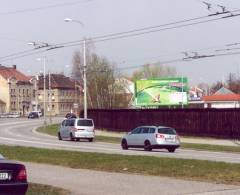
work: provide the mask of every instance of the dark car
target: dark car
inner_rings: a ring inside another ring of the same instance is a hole
[[[38,112],[30,112],[28,116],[28,118],[33,118],[31,119],[35,118],[39,118],[39,116]]]
[[[12,161],[6,160],[1,154],[0,157],[0,195],[25,195],[27,191],[28,188],[27,175],[25,166],[23,164]]]

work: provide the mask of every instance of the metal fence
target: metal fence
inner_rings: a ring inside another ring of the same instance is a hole
[[[100,128],[105,129],[116,131],[129,131],[138,126],[143,125],[147,125],[168,126],[173,127],[177,130],[180,135],[199,136],[204,136],[222,138],[240,139],[240,109],[117,109],[113,110],[101,109],[89,109],[88,112],[88,117],[93,118],[96,128]]]

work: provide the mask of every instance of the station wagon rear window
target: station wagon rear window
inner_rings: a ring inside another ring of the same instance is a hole
[[[93,126],[93,121],[91,120],[78,120],[77,125],[78,126]]]
[[[165,134],[176,135],[176,131],[174,129],[170,128],[158,128],[158,133]]]

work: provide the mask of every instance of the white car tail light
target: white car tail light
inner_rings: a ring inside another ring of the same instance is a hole
[[[156,134],[156,138],[163,139],[165,139],[165,136],[162,134]]]
[[[174,137],[179,140],[180,140],[180,136],[178,134]]]

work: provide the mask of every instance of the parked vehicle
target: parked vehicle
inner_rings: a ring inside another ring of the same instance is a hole
[[[28,115],[28,118],[34,119],[35,118],[39,118],[39,116],[38,112],[34,111],[32,113],[31,111]]]
[[[131,147],[134,148],[144,148],[144,150],[149,151],[150,151],[155,148],[163,149],[167,149],[170,152],[174,152],[176,148],[180,147],[180,139],[176,132],[173,128],[169,127],[159,126],[141,126],[136,128],[122,138],[121,145],[123,150],[124,149],[125,150]]]
[[[94,123],[92,119],[76,118],[70,118],[63,120],[63,121],[60,127],[59,128],[58,135],[58,139],[60,140],[65,139],[69,139],[72,141],[77,140],[75,141],[79,141],[81,139],[86,139],[90,142],[92,142],[95,136],[94,125]]]
[[[7,113],[1,113],[0,116],[0,118],[8,118],[9,114]]]
[[[25,166],[23,164],[12,161],[6,160],[1,154],[0,157],[0,194],[4,194],[5,195],[9,194],[13,195],[22,195],[26,194],[28,188],[27,175]]]
[[[8,115],[9,118],[19,118],[20,117],[20,113],[18,112],[10,112]]]
[[[34,111],[32,112],[37,112],[39,116],[40,117],[44,116],[43,115],[41,111]]]

